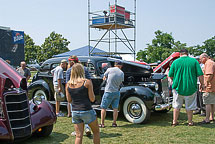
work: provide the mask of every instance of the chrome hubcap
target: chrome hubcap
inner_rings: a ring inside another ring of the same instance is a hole
[[[35,96],[40,97],[45,100],[47,100],[45,93],[42,91],[40,90],[36,92],[35,95]]]
[[[142,114],[142,109],[140,104],[136,102],[131,102],[128,106],[128,111],[129,115],[133,118],[139,118]]]

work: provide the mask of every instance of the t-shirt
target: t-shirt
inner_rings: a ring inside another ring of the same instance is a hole
[[[108,68],[104,74],[105,78],[106,76],[106,81],[105,92],[115,92],[119,91],[119,88],[121,84],[124,80],[124,73],[117,67],[111,67],[113,68]]]
[[[91,104],[88,93],[88,88],[87,88],[84,86],[85,82],[84,82],[82,86],[78,88],[72,88],[68,87],[68,90],[70,94],[72,101],[72,111],[85,111],[90,110],[92,109]]]
[[[59,66],[56,67],[56,68],[51,71],[51,72],[53,75],[53,84],[54,86],[58,86],[58,79],[61,79],[61,84],[63,81],[63,68]]]
[[[206,91],[205,89],[204,92],[215,92],[215,62],[210,59],[208,59],[205,64],[204,69],[203,67],[204,77],[204,83],[206,87]],[[208,80],[209,76],[210,75],[212,75],[213,76],[211,80],[210,81]]]
[[[66,83],[70,80],[71,72],[72,67],[70,67],[66,72]],[[85,67],[84,66],[85,78],[87,79],[91,79],[91,76],[87,68]]]
[[[24,68],[24,69],[23,71],[22,67],[19,67],[17,70],[19,73],[27,78],[29,76],[31,76],[30,70],[28,68]]]
[[[173,62],[170,69],[169,73],[169,77],[173,77],[173,83],[172,88],[176,90],[179,94],[185,96],[189,96],[193,94],[197,91],[197,77],[203,75],[202,69],[201,69],[200,65],[196,59],[188,57],[189,56],[183,56]]]

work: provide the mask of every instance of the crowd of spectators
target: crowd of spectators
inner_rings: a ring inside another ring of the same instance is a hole
[[[104,78],[102,79],[106,81],[105,92],[101,104],[102,111],[101,114],[101,123],[99,126],[98,124],[96,113],[91,106],[91,102],[94,102],[95,96],[93,90],[93,85],[90,79],[91,77],[89,73],[87,68],[81,65],[78,59],[78,57],[73,55],[68,58],[68,63],[66,74],[66,87],[65,85],[66,97],[68,102],[67,106],[68,112],[67,118],[72,116],[72,122],[74,123],[75,131],[70,134],[76,137],[75,143],[82,143],[84,128],[87,135],[91,135],[91,128],[93,133],[93,139],[94,143],[100,143],[100,138],[99,127],[104,128],[104,121],[106,114],[106,110],[110,105],[114,108],[113,118],[113,122],[112,127],[118,127],[116,122],[118,114],[118,108],[120,96],[119,88],[124,80],[124,73],[121,71],[122,65],[121,61],[115,61],[115,67],[111,68],[108,68],[104,74]],[[63,73],[63,69],[65,68],[65,64],[67,60],[62,60],[60,66],[59,66],[52,70],[53,78],[53,82],[55,89],[56,111],[57,116],[60,117],[64,115],[59,112],[59,107],[61,99],[63,102],[62,95],[59,94],[64,91],[62,89]]]
[[[210,122],[214,122],[215,100],[215,64],[213,60],[209,58],[209,56],[205,53],[201,54],[200,57],[199,62],[194,58],[189,57],[187,49],[182,49],[180,52],[180,58],[179,58],[173,62],[169,71],[168,74],[172,81],[172,85],[173,101],[172,105],[173,107],[173,120],[171,126],[175,126],[179,125],[178,119],[180,111],[182,107],[184,100],[185,102],[185,108],[187,113],[188,121],[188,126],[193,126],[194,122],[192,121],[193,115],[193,111],[197,110],[197,101],[201,111],[204,103],[206,107],[206,118],[202,121],[198,123],[203,124],[210,124]],[[196,84],[199,77],[199,85]],[[196,98],[198,94],[198,99]],[[200,64],[198,64],[201,63],[201,67]]]
[[[104,129],[105,125],[104,123],[106,114],[106,109],[111,105],[113,109],[113,121],[112,126],[117,127],[118,108],[120,96],[119,88],[124,80],[124,74],[121,69],[122,65],[121,61],[116,61],[114,67],[108,68],[104,74],[103,80],[106,81],[105,90],[100,107],[101,107],[101,123],[98,124],[96,113],[93,109],[91,103],[96,99],[93,90],[93,85],[90,79],[91,77],[86,67],[79,63],[78,57],[73,55],[68,58],[68,65],[66,59],[62,60],[59,66],[52,70],[53,78],[53,83],[55,92],[56,108],[56,114],[58,117],[65,116],[60,111],[60,102],[67,99],[68,103],[67,107],[68,109],[68,113],[67,117],[72,117],[72,122],[74,123],[75,131],[71,134],[76,136],[75,143],[82,143],[84,128],[85,127],[86,134],[91,134],[91,128],[93,133],[93,139],[94,143],[100,143],[100,138],[99,127]],[[203,104],[205,105],[206,118],[199,123],[203,124],[207,124],[214,122],[215,100],[215,62],[205,53],[200,55],[199,63],[196,59],[189,57],[188,52],[185,48],[180,51],[180,58],[170,63],[169,67],[166,72],[169,83],[168,85],[169,89],[173,95],[173,100],[172,104],[173,110],[173,115],[172,126],[176,126],[179,125],[178,119],[184,100],[188,121],[188,126],[194,126],[193,117],[193,111],[198,110],[202,110]],[[17,71],[26,77],[27,82],[31,75],[30,70],[26,68],[26,63],[23,61]],[[66,83],[65,88],[62,83],[64,79],[63,74],[63,69],[67,69],[66,74]],[[199,109],[197,107],[198,103]]]

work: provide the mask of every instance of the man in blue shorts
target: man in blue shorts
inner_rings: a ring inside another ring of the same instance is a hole
[[[106,83],[104,95],[103,95],[101,104],[100,106],[102,110],[101,111],[101,123],[99,126],[102,128],[104,128],[104,122],[106,115],[106,109],[111,105],[113,109],[113,122],[112,126],[115,127],[117,127],[116,121],[118,116],[118,107],[120,98],[120,94],[119,90],[120,86],[124,80],[124,74],[121,70],[122,66],[122,62],[118,60],[115,63],[115,67],[109,68],[107,70],[104,74],[103,80],[106,80]]]

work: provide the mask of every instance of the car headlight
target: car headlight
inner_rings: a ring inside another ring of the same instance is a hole
[[[158,91],[159,87],[159,86],[156,82],[155,86],[155,90]]]
[[[40,105],[42,102],[42,98],[39,96],[35,96],[33,99],[33,103],[36,105]]]

